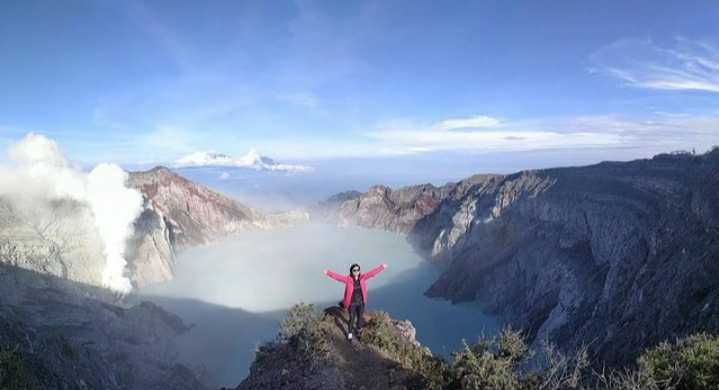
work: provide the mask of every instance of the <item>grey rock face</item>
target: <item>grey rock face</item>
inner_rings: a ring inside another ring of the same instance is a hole
[[[149,207],[145,208],[134,224],[134,234],[127,244],[128,269],[133,285],[141,288],[147,285],[172,279],[174,276],[175,262],[174,236],[172,227],[168,224],[163,216]]]
[[[424,237],[423,248],[433,247],[430,255],[448,263],[449,268],[427,293],[432,296],[441,296],[457,301],[478,299],[510,322],[527,329],[537,340],[548,338],[566,349],[572,349],[585,342],[602,359],[610,363],[627,363],[641,349],[668,338],[701,330],[719,331],[719,266],[715,261],[719,256],[719,152],[700,156],[667,156],[625,163],[604,163],[582,168],[566,168],[524,172],[506,177],[495,186],[470,196],[477,205],[470,214],[461,207],[453,206],[462,221],[471,220],[459,226],[464,239],[441,241],[457,229],[457,222],[435,214],[417,224],[417,232]],[[434,241],[424,232],[440,231]]]
[[[91,209],[82,203],[67,199],[53,201],[41,200],[20,200],[0,197],[0,262],[21,268],[66,279],[98,286],[102,284],[102,272],[104,268],[104,259],[102,244],[95,228]]]
[[[447,269],[428,291],[428,295],[445,297],[454,301],[478,300],[512,324],[526,329],[535,340],[547,338],[568,351],[585,342],[599,358],[611,364],[622,364],[632,360],[638,351],[665,339],[701,330],[719,331],[719,194],[719,150],[702,155],[659,155],[652,159],[623,162],[607,162],[585,167],[525,171],[506,176],[485,176],[451,186],[434,198],[437,204],[425,213],[414,213],[391,202],[387,189],[371,191],[358,199],[368,199],[367,207],[360,201],[344,202],[340,208],[339,222],[406,232],[410,241],[429,258],[445,265]],[[404,215],[421,216],[411,224],[401,224]]]

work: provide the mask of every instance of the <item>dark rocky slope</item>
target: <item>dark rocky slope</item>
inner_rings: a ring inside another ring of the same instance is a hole
[[[628,162],[607,162],[585,167],[532,170],[505,176],[481,176],[439,188],[412,187],[391,191],[374,189],[354,200],[343,202],[336,216],[338,222],[405,232],[416,247],[429,258],[445,265],[447,269],[427,293],[456,301],[478,300],[513,324],[526,329],[535,340],[548,338],[567,350],[574,350],[579,344],[586,343],[597,357],[612,364],[620,364],[632,360],[641,349],[665,339],[701,330],[719,332],[719,149],[702,155],[659,155],[653,158]],[[394,201],[388,193],[412,194],[405,203]]]
[[[50,389],[205,389],[194,373],[186,367],[176,363],[175,337],[188,329],[179,318],[148,302],[129,307],[112,304],[113,295],[105,290],[0,263],[0,388],[41,390]]]

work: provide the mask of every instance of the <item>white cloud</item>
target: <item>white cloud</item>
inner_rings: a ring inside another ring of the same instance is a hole
[[[245,168],[261,171],[278,171],[291,173],[310,172],[314,168],[303,165],[296,165],[279,163],[268,157],[260,155],[255,149],[251,149],[248,153],[242,156],[235,158],[225,154],[214,152],[195,152],[185,156],[175,161],[175,167],[182,167],[219,166]],[[225,177],[220,178],[225,179],[230,176]]]
[[[446,119],[440,122],[436,125],[436,129],[445,131],[455,129],[476,128],[491,128],[499,126],[501,123],[499,119],[487,116],[479,115],[471,117]]]
[[[503,122],[490,116],[480,116],[465,118],[450,118],[428,125],[412,125],[407,122],[393,122],[377,131],[370,132],[366,135],[380,143],[386,149],[394,150],[396,154],[407,154],[442,151],[465,150],[482,152],[503,151],[532,150],[563,147],[568,148],[576,147],[601,146],[605,147],[618,145],[623,142],[622,135],[603,132],[545,130],[547,124],[535,123]],[[462,128],[463,131],[448,131]]]
[[[372,136],[382,142],[392,146],[398,151],[419,152],[464,150],[483,151],[505,151],[534,150],[552,148],[605,147],[619,145],[623,143],[622,135],[607,133],[600,133],[578,132],[569,134],[550,131],[493,131],[444,133],[419,130],[421,131],[398,131],[373,133]]]
[[[601,115],[574,117],[544,118],[519,121],[498,121],[496,126],[489,125],[463,131],[446,131],[446,124],[465,124],[466,120],[448,119],[429,125],[411,125],[406,121],[392,123],[366,135],[375,142],[378,150],[389,151],[396,155],[449,151],[496,152],[529,151],[555,149],[565,150],[580,149],[635,148],[656,151],[665,151],[696,148],[703,151],[719,142],[719,116],[708,115],[702,116],[659,113],[641,117],[631,117],[620,115]]]
[[[648,39],[623,39],[602,48],[591,55],[590,59],[594,65],[590,69],[590,73],[603,73],[619,79],[634,87],[667,90],[694,90],[719,93],[719,48],[710,43],[677,38],[671,47],[663,47]]]

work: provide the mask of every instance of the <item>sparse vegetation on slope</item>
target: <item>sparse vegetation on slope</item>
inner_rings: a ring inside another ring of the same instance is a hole
[[[570,354],[563,353],[547,342],[539,352],[528,347],[526,334],[508,327],[493,337],[481,337],[474,343],[464,343],[464,348],[454,354],[450,362],[435,356],[405,332],[408,322],[394,320],[385,312],[368,312],[368,320],[359,343],[351,344],[344,338],[344,312],[336,308],[327,308],[323,316],[310,305],[298,305],[293,308],[283,322],[277,339],[260,347],[250,375],[238,389],[268,388],[311,389],[398,389],[505,390],[557,389],[639,390],[643,389],[706,390],[719,388],[719,337],[702,334],[691,336],[672,343],[665,342],[642,353],[634,366],[619,370],[596,371],[597,364],[591,364],[587,348],[583,347]]]

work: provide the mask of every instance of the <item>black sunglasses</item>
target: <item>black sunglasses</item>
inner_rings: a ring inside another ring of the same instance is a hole
[[[355,271],[358,272],[361,270],[358,268],[354,268],[350,271],[355,272]]]

